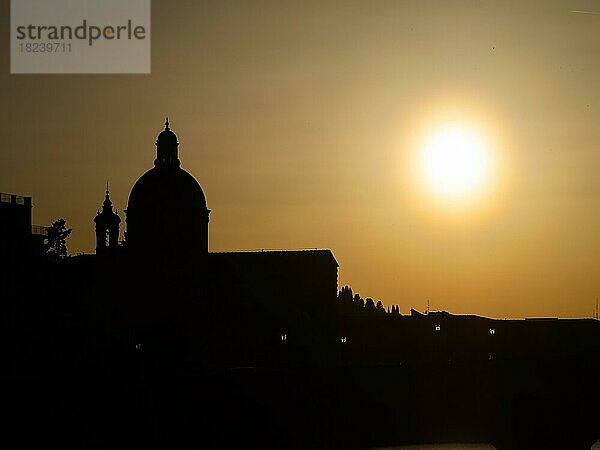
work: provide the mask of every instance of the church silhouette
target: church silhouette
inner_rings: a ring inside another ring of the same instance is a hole
[[[180,166],[178,139],[167,120],[156,141],[156,156],[153,167],[140,177],[131,190],[125,214],[125,240],[118,242],[121,219],[113,209],[108,189],[102,207],[94,219],[96,234],[96,254],[71,258],[71,264],[85,266],[83,273],[95,273],[95,279],[111,279],[111,285],[120,287],[119,292],[104,292],[106,285],[90,282],[97,286],[97,301],[110,302],[111,307],[124,312],[140,340],[149,339],[154,343],[143,345],[146,353],[163,346],[158,342],[172,342],[174,329],[181,341],[176,348],[186,348],[186,358],[214,363],[219,361],[241,366],[254,366],[259,358],[272,358],[283,341],[289,347],[302,344],[305,356],[318,354],[308,350],[324,338],[335,339],[330,325],[336,310],[338,264],[330,250],[251,251],[209,253],[209,210],[204,192],[194,177]],[[169,330],[169,338],[155,336],[157,330]]]

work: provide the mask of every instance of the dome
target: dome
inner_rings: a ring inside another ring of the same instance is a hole
[[[157,140],[157,157],[154,167],[141,176],[132,189],[129,197],[127,209],[127,244],[134,248],[156,249],[160,248],[178,251],[186,250],[208,252],[208,220],[209,212],[203,190],[193,176],[180,167],[176,152],[178,138],[168,127],[168,120],[165,129],[160,133]],[[167,153],[168,157],[160,156]],[[172,150],[168,154],[165,150]]]
[[[194,177],[186,171],[180,167],[170,168],[154,167],[141,176],[131,190],[128,203],[128,211],[140,208],[160,209],[164,211],[168,209],[176,209],[192,211],[196,209],[205,210],[207,205],[204,192]]]

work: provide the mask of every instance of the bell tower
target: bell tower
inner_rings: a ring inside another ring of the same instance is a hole
[[[105,251],[108,249],[115,249],[118,247],[119,229],[121,220],[117,213],[113,212],[112,205],[109,195],[109,191],[108,182],[107,182],[105,199],[103,203],[102,212],[99,211],[94,219],[96,234],[96,251],[97,253]]]

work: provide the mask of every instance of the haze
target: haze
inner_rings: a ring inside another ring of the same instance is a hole
[[[600,126],[600,15],[573,13],[572,9],[595,12],[595,2],[540,1],[487,4],[480,2],[242,2],[152,1],[152,75],[9,75],[9,0],[0,5],[2,52],[0,121],[3,125],[3,149],[0,153],[0,191],[34,196],[34,223],[45,225],[62,216],[74,230],[69,242],[70,253],[94,251],[93,218],[102,201],[107,178],[112,198],[122,217],[133,182],[153,163],[156,137],[167,114],[179,138],[181,163],[203,186],[211,210],[210,251],[271,248],[331,248],[340,264],[339,285],[348,284],[363,296],[399,305],[403,314],[413,307],[423,310],[429,298],[432,309],[499,317],[551,316],[591,317],[598,285],[600,205]],[[502,161],[501,182],[482,204],[458,213],[445,210],[417,193],[406,162],[423,132],[446,119],[465,120],[484,132]]]

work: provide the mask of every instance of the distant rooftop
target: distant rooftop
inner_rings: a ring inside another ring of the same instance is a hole
[[[226,252],[210,252],[208,257],[219,258],[235,257],[244,258],[255,258],[263,256],[273,256],[277,258],[289,258],[306,257],[327,258],[333,261],[337,266],[338,263],[330,249],[319,249],[314,248],[310,249],[295,249],[291,250],[277,249],[268,249],[250,250]]]
[[[237,250],[233,251],[213,252],[209,252],[212,254],[242,254],[265,253],[276,253],[280,254],[287,253],[314,253],[331,252],[331,249],[308,248],[292,249],[271,249],[263,248],[261,249]]]
[[[437,311],[421,312],[411,307],[410,312],[410,316],[414,318],[446,319],[469,318],[480,319],[490,321],[494,321],[515,322],[520,323],[524,322],[539,323],[550,323],[554,322],[567,323],[579,323],[583,322],[596,321],[597,319],[584,317],[580,318],[575,318],[567,317],[563,318],[555,317],[532,317],[503,319],[483,316],[472,314],[454,314],[447,311]]]
[[[14,194],[4,193],[0,193],[0,203],[9,203],[23,205],[31,205],[31,201],[32,197],[28,196],[22,196]]]

